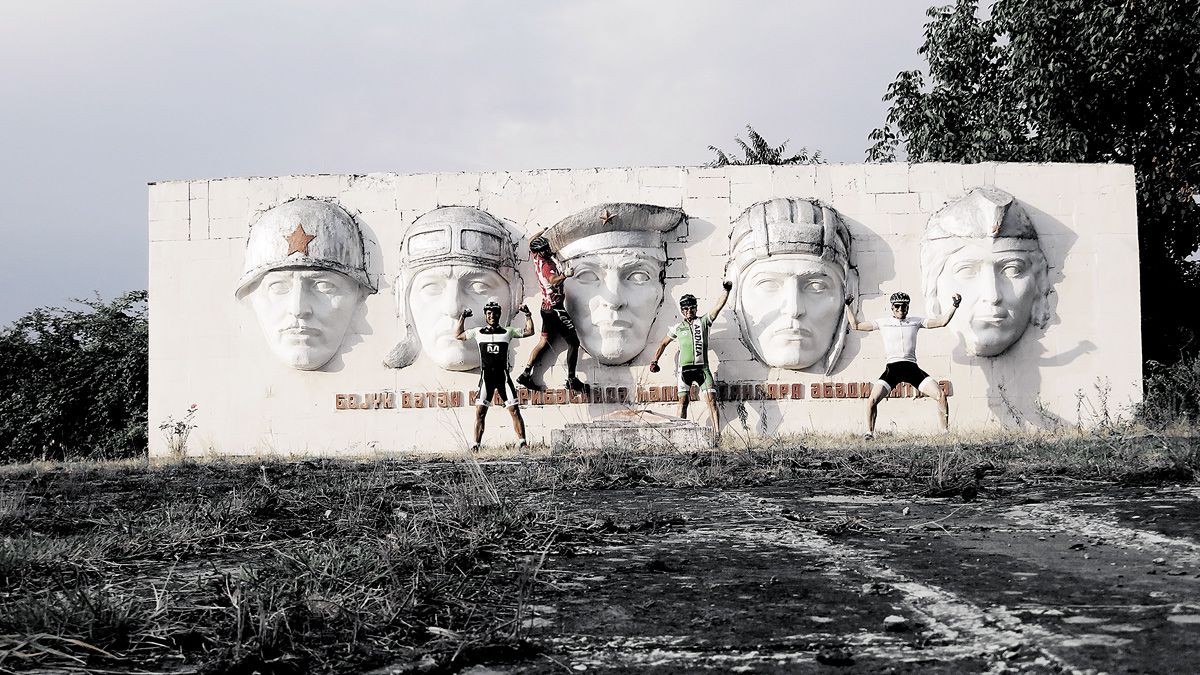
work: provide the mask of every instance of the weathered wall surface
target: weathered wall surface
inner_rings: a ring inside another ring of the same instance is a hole
[[[540,329],[538,290],[525,239],[529,234],[601,205],[648,204],[683,211],[683,223],[650,224],[654,237],[597,224],[594,238],[561,243],[576,269],[590,269],[567,284],[574,319],[595,332],[580,359],[580,376],[612,399],[622,387],[630,400],[673,390],[674,347],[668,348],[658,375],[646,368],[659,340],[678,319],[677,299],[686,292],[698,296],[702,313],[719,297],[737,218],[756,204],[770,221],[771,199],[819,200],[826,208],[825,232],[838,218],[851,238],[847,248],[828,237],[812,258],[834,264],[848,247],[848,273],[786,299],[788,279],[805,279],[803,241],[814,225],[802,217],[778,232],[743,220],[744,229],[776,242],[742,249],[733,299],[711,328],[711,348],[719,382],[749,385],[725,390],[720,406],[730,432],[862,431],[865,405],[856,385],[877,379],[885,363],[879,332],[842,332],[827,304],[851,293],[860,319],[886,316],[891,292],[909,292],[913,315],[928,316],[939,295],[957,291],[967,297],[950,327],[920,332],[920,365],[937,379],[950,381],[951,427],[975,429],[1084,423],[1104,397],[1114,407],[1140,398],[1141,360],[1137,232],[1133,170],[1117,165],[887,164],[768,167],[599,169],[487,173],[243,178],[160,183],[149,186],[152,453],[166,452],[157,424],[197,403],[199,410],[189,448],[192,453],[327,453],[461,448],[470,436],[475,411],[468,398],[480,378],[472,362],[439,351],[437,316],[460,304],[475,311],[467,326],[479,326],[484,298],[526,300]],[[459,285],[451,292],[416,289],[417,274],[437,267],[413,263],[417,247],[401,250],[415,220],[445,205],[478,208],[511,232],[516,260],[479,272],[464,251],[448,251],[443,276]],[[314,340],[301,329],[276,340],[263,316],[273,300],[262,272],[280,259],[296,263],[282,272],[304,271],[309,262],[354,279],[340,291],[328,284],[329,307],[346,325],[324,330],[330,356],[314,348],[289,361],[287,350]],[[978,187],[1010,193],[1034,232],[1017,223],[972,241],[992,258],[966,266],[951,253],[932,254],[930,217]],[[639,404],[669,414],[674,402],[573,402],[552,390],[542,404],[523,407],[531,440],[549,439],[549,430]],[[927,400],[897,399],[881,404],[878,429],[936,429],[935,406]],[[776,321],[793,326],[779,344],[816,344],[819,355],[789,360],[765,343]],[[336,205],[317,226],[278,208],[300,197]],[[413,312],[433,317],[407,366],[383,365],[421,326]],[[485,444],[512,440],[508,415],[493,407]],[[987,348],[977,335],[1010,320],[1029,323]],[[564,382],[563,354],[556,349],[552,367],[538,375],[552,389]],[[515,342],[515,372],[524,364],[537,336]],[[834,347],[821,344],[819,321],[835,321]],[[747,265],[768,260],[776,276],[763,282]],[[649,331],[621,322],[621,311],[641,317]],[[806,291],[827,303],[801,306]],[[990,303],[1000,308],[989,319],[977,307]],[[622,310],[606,289],[636,306]],[[614,253],[588,263],[588,251]],[[353,252],[355,232],[361,232],[360,258]],[[603,315],[617,326],[599,331]],[[1005,235],[1020,246],[999,246]],[[504,321],[520,326],[520,313]],[[261,243],[250,236],[256,222]]]

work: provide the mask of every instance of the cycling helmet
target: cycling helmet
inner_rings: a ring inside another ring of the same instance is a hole
[[[545,237],[539,236],[530,240],[529,245],[530,251],[534,253],[542,253],[550,251],[550,245],[549,240]]]
[[[896,292],[891,295],[889,300],[890,304],[910,304],[910,298],[908,294],[904,292]]]
[[[690,294],[686,294],[680,298],[679,304],[681,309],[690,307],[693,308],[697,307],[698,303],[694,295]]]
[[[483,306],[483,312],[493,311],[499,314],[502,310],[501,305],[495,301],[490,301]]]

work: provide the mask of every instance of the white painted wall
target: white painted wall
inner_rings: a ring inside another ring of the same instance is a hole
[[[951,425],[958,429],[1087,424],[1101,402],[1100,383],[1113,410],[1140,399],[1141,359],[1138,257],[1134,175],[1130,166],[1054,164],[928,164],[698,168],[667,167],[486,173],[242,178],[151,184],[149,192],[150,260],[150,399],[151,453],[166,452],[158,424],[195,403],[200,407],[189,448],[192,453],[340,453],[370,450],[447,450],[462,447],[471,432],[474,409],[335,410],[334,393],[475,388],[478,374],[443,371],[424,359],[401,371],[380,365],[400,333],[392,291],[402,231],[418,216],[441,205],[476,206],[531,232],[596,203],[628,201],[682,208],[690,218],[668,245],[667,296],[646,350],[630,366],[606,367],[581,354],[580,373],[589,383],[626,386],[672,384],[670,368],[652,376],[647,367],[655,342],[677,318],[675,299],[687,292],[699,296],[702,310],[718,296],[732,219],[752,203],[776,197],[818,198],[840,211],[854,238],[852,257],[861,277],[862,319],[885,315],[889,293],[905,289],[913,298],[912,314],[926,315],[921,298],[920,241],[928,215],[974,186],[993,186],[1013,194],[1031,216],[1050,266],[1053,316],[1047,329],[1031,327],[1015,346],[996,358],[966,357],[950,329],[922,331],[918,355],[922,366],[936,378],[952,380]],[[339,355],[320,372],[291,370],[270,354],[250,308],[233,297],[250,225],[265,209],[299,196],[333,199],[358,218],[367,240],[368,268],[381,290],[368,298]],[[757,363],[739,339],[732,313],[726,310],[711,331],[719,380],[782,383],[873,381],[885,365],[879,333],[852,333],[833,377],[767,368]],[[750,432],[857,431],[863,429],[864,400],[796,400],[742,403]],[[615,404],[525,407],[530,439],[548,440],[550,429],[613,412]],[[934,404],[929,401],[890,400],[880,406],[879,429],[936,429]],[[484,444],[511,441],[508,414],[493,408]],[[528,305],[539,306],[528,259],[521,262]],[[729,428],[743,433],[735,402],[722,407]],[[514,362],[522,365],[537,337],[519,341]],[[561,364],[544,376],[552,387],[564,379]],[[674,403],[650,405],[651,409],[671,413]]]

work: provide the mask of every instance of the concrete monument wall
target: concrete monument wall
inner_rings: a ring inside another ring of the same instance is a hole
[[[1097,405],[1124,406],[1140,398],[1141,360],[1137,229],[1133,170],[1129,166],[1056,164],[883,164],[707,168],[643,168],[482,173],[327,175],[164,182],[150,185],[150,419],[152,454],[167,451],[157,425],[198,405],[190,453],[331,453],[462,449],[471,436],[479,377],[478,345],[453,339],[457,314],[470,308],[466,328],[481,326],[485,302],[499,302],[505,325],[524,326],[520,304],[529,305],[540,332],[540,294],[527,239],[544,228],[562,266],[576,272],[566,283],[567,304],[581,337],[580,377],[593,388],[586,397],[566,391],[561,342],[535,373],[547,392],[519,391],[530,440],[548,440],[551,429],[633,407],[669,414],[675,410],[674,345],[666,349],[660,374],[647,369],[657,344],[679,320],[679,296],[693,293],[705,313],[720,295],[724,278],[735,282],[728,305],[711,327],[710,346],[727,434],[862,431],[866,393],[886,365],[880,332],[847,332],[843,299],[850,296],[860,321],[889,315],[889,294],[902,290],[912,297],[910,316],[933,317],[947,310],[955,292],[963,303],[948,327],[919,331],[918,363],[949,392],[952,429],[1086,425]],[[902,386],[880,405],[878,430],[935,430],[935,405]],[[512,442],[509,415],[493,409],[484,444]],[[520,372],[538,334],[514,342],[513,371]],[[702,404],[690,407],[693,419],[707,418]]]

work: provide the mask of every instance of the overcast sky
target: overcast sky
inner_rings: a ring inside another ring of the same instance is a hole
[[[930,0],[727,2],[684,1],[346,2],[72,2],[3,0],[0,19],[0,224],[4,240],[0,326],[38,305],[58,305],[96,291],[106,298],[147,285],[146,183],[159,180],[311,173],[463,171],[570,167],[701,164],[711,160],[710,143],[731,150],[749,122],[772,142],[819,148],[829,161],[862,162],[869,132],[884,119],[882,95],[898,71],[921,66],[917,51]]]

